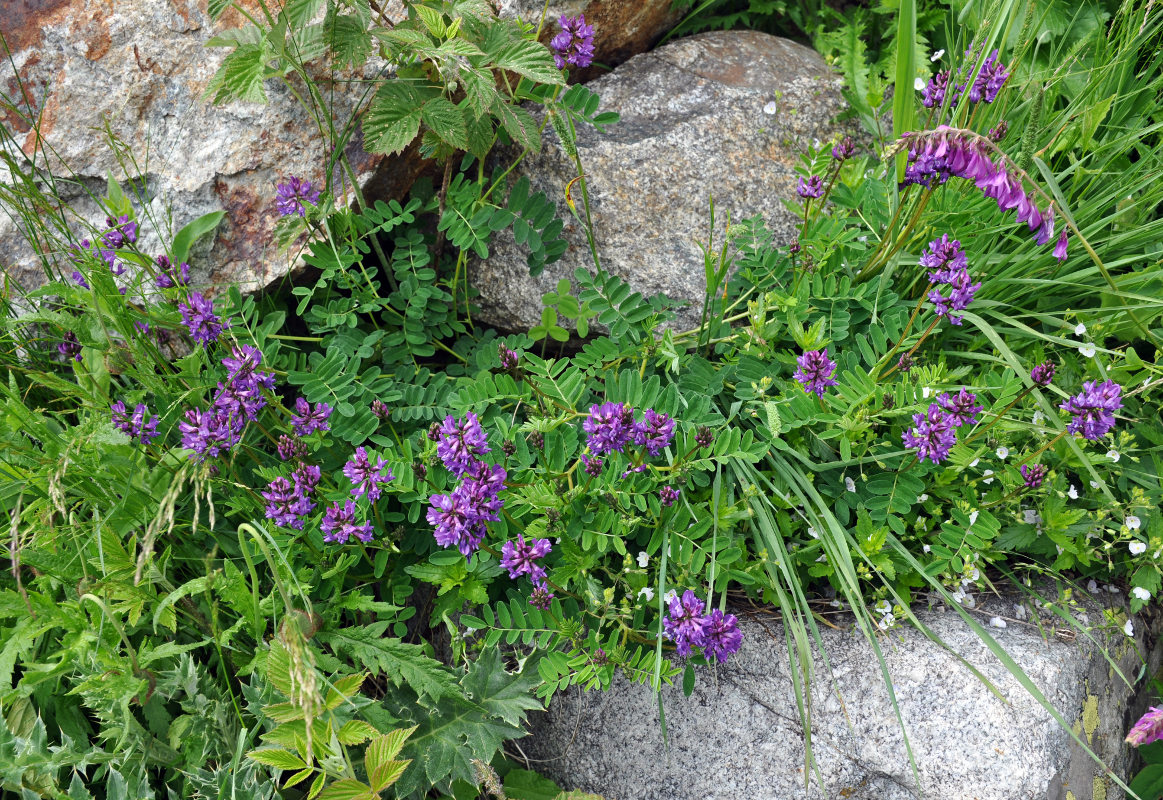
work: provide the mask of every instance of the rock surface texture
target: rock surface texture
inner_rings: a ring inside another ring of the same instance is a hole
[[[912,800],[920,797],[897,722],[873,651],[858,632],[822,629],[832,675],[818,654],[814,666],[812,746],[826,791],[804,785],[804,739],[796,710],[781,623],[770,618],[745,621],[742,651],[715,671],[700,667],[694,695],[686,699],[676,686],[663,691],[670,755],[663,748],[656,701],[647,687],[617,679],[609,691],[579,694],[573,690],[556,697],[549,712],[534,719],[533,734],[520,745],[537,767],[561,784],[595,792],[610,800],[790,800],[843,797],[852,800]],[[955,800],[1120,800],[1124,793],[1019,684],[955,612],[932,609],[918,614],[926,625],[995,684],[1009,705],[999,700],[953,656],[911,628],[899,627],[882,635],[880,642],[919,771],[924,797]],[[1130,690],[1083,636],[1063,642],[1051,621],[1044,640],[1037,627],[1015,620],[1012,602],[978,617],[985,626],[991,613],[1009,613],[1009,627],[989,631],[1090,746],[1126,780],[1129,748],[1124,745]],[[1160,650],[1142,631],[1136,640],[1119,633],[1107,639],[1116,664],[1132,680],[1138,675],[1144,646],[1150,650],[1148,671],[1159,668]]]
[[[762,213],[780,242],[794,238],[796,219],[781,203],[794,197],[795,167],[801,149],[838,132],[832,120],[842,108],[841,82],[814,51],[790,41],[758,32],[711,32],[673,42],[634,58],[588,85],[602,97],[601,109],[620,112],[622,120],[602,134],[590,128],[579,129],[579,154],[587,177],[598,251],[604,268],[623,277],[646,296],[661,292],[693,303],[680,315],[679,328],[696,325],[705,287],[703,257],[695,241],[707,239],[709,198],[713,194],[720,227],[728,211],[735,220]],[[541,154],[526,159],[515,171],[557,203],[572,248],[535,279],[529,277],[524,253],[507,231],[497,234],[489,260],[474,266],[473,283],[481,292],[482,320],[500,327],[524,330],[540,321],[542,295],[581,266],[593,267],[584,232],[565,205],[564,189],[578,172],[550,130]],[[580,192],[575,185],[573,194],[580,210]]]

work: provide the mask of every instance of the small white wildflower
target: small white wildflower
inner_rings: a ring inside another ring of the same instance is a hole
[[[927,399],[929,398],[932,392],[932,388],[925,386],[927,387],[922,387],[922,398]]]
[[[890,613],[883,616],[878,623],[878,627],[882,630],[887,630],[895,626],[896,620],[893,614]]]
[[[1135,587],[1131,590],[1134,597],[1144,602],[1150,599],[1151,593],[1146,588],[1140,587]]]
[[[772,115],[776,114],[778,109],[777,104],[773,101],[769,101],[763,108],[763,112],[768,115]]]
[[[1141,525],[1141,521],[1137,516],[1129,515],[1124,520],[1124,525],[1131,530],[1138,530]]]
[[[671,600],[677,597],[679,595],[675,589],[670,589],[664,596],[664,600],[668,605]]]
[[[1112,449],[1105,455],[1113,462],[1118,462],[1121,456],[1117,450]]]
[[[1086,334],[1087,330],[1086,325],[1080,322],[1075,326],[1074,330],[1075,336],[1082,336]]]
[[[920,77],[916,77],[914,81],[914,87],[916,91],[921,91],[925,89],[927,83],[924,79]]]
[[[1139,541],[1131,541],[1128,546],[1129,550],[1132,555],[1140,555],[1146,551],[1147,547],[1146,543]]]
[[[1096,593],[1098,590],[1098,586],[1095,580],[1093,579],[1088,581],[1087,588],[1088,592],[1092,594]]]
[[[945,49],[939,49],[930,56],[930,61],[935,62],[939,60],[945,53]]]
[[[818,539],[819,535],[817,531],[812,526],[808,526],[807,531],[810,537],[814,539]]]
[[[1023,512],[1023,519],[1026,524],[1036,524],[1041,521],[1038,512],[1032,509],[1025,509]]]
[[[1094,344],[1090,343],[1087,343],[1079,346],[1079,353],[1086,358],[1093,358],[1096,354],[1096,348]]]
[[[994,616],[989,620],[989,625],[994,628],[1003,629],[1007,627],[1007,622],[1000,617]]]
[[[986,469],[982,475],[982,482],[986,484],[991,484],[995,478],[991,477],[995,474],[991,469]]]
[[[891,613],[892,609],[892,604],[886,599],[881,599],[875,607],[876,613],[885,614]]]
[[[826,554],[821,554],[816,560],[816,562],[821,563],[825,563],[827,562],[827,558]]]
[[[923,544],[923,550],[926,554],[931,552],[931,548],[929,544]]]
[[[1115,595],[1121,594],[1120,588],[1112,584],[1108,584],[1103,587],[1109,593]]]
[[[967,597],[964,587],[959,586],[955,592],[951,594],[951,599],[958,604],[962,604]]]
[[[844,604],[841,600],[837,599],[833,599],[828,602],[831,607],[840,609],[844,608]]]
[[[1027,611],[1025,606],[1018,604],[1014,604],[1014,616],[1019,620],[1023,621],[1027,619]]]
[[[1003,460],[1007,458],[1009,454],[1008,448],[1004,446],[997,447],[996,453],[998,458]]]
[[[1063,554],[1064,550],[1060,545],[1055,545],[1056,551],[1057,551],[1057,555],[1061,556]]]
[[[971,608],[971,609],[976,607],[976,600],[972,595],[966,594],[963,603],[966,607]]]
[[[979,517],[979,510],[974,510],[969,513],[968,517],[969,519],[970,525],[974,525]]]
[[[1101,485],[1102,484],[1098,481],[1096,480],[1093,480],[1089,481],[1091,488],[1098,489]]]
[[[923,493],[918,496],[916,502],[919,503],[924,503],[929,499],[929,495],[927,493]]]
[[[645,551],[640,551],[637,556],[637,563],[639,567],[644,569],[648,566],[649,558],[648,553]]]
[[[653,600],[655,595],[654,590],[650,587],[644,587],[638,591],[638,597],[644,597],[647,603]]]
[[[1077,614],[1077,618],[1080,623],[1084,625],[1089,624],[1089,617],[1087,613],[1084,612]]]
[[[1159,549],[1154,553],[1152,557],[1154,560],[1158,560],[1163,553],[1163,549]]]
[[[1125,624],[1123,628],[1124,634],[1129,637],[1134,636],[1134,626],[1132,620],[1128,619]]]
[[[845,477],[844,482],[845,482],[846,490],[849,492],[855,493],[857,488],[853,479],[849,477]]]
[[[977,581],[980,576],[980,572],[977,567],[971,566],[966,569],[965,576],[962,580],[963,584]]]
[[[1045,418],[1043,412],[1040,410],[1035,410],[1032,419],[1033,424],[1037,425],[1043,422]]]
[[[1072,484],[1070,484],[1067,493],[1068,498],[1076,501],[1079,497],[1076,487]]]
[[[980,460],[979,458],[975,458],[969,465],[970,468],[976,467]]]

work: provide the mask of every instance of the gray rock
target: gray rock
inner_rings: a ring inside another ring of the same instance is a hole
[[[761,213],[782,242],[795,237],[796,220],[781,202],[794,197],[795,165],[802,148],[839,132],[831,120],[842,109],[841,82],[814,51],[789,41],[761,33],[738,31],[703,34],[674,42],[637,57],[588,85],[602,97],[601,109],[620,112],[622,120],[602,134],[588,128],[579,130],[579,151],[588,182],[598,251],[604,268],[623,277],[646,296],[661,292],[693,303],[680,317],[679,328],[696,325],[705,287],[703,259],[696,242],[707,238],[709,197],[713,194],[720,228],[729,211],[735,220]],[[499,327],[524,330],[540,320],[542,295],[581,266],[593,267],[583,231],[566,207],[563,189],[578,173],[551,131],[541,154],[526,159],[513,174],[529,176],[534,188],[557,202],[571,247],[565,256],[535,279],[529,277],[523,249],[515,244],[510,231],[498,234],[488,260],[473,267],[474,286],[481,291],[482,320]],[[580,190],[572,190],[580,208]]]
[[[662,691],[670,753],[663,748],[656,701],[648,687],[616,679],[608,693],[567,691],[555,698],[548,712],[533,719],[533,735],[520,743],[536,768],[564,785],[598,793],[609,800],[753,800],[845,797],[849,800],[910,800],[920,797],[897,721],[874,653],[859,632],[822,628],[830,670],[817,652],[814,664],[812,746],[825,791],[814,781],[805,790],[804,739],[790,680],[784,637],[779,620],[755,616],[741,623],[745,633],[742,651],[715,670],[700,668],[694,693],[687,699],[676,686]],[[926,797],[944,800],[1121,800],[1122,792],[1017,681],[954,611],[933,609],[917,614],[932,631],[992,681],[1006,701],[999,700],[952,655],[910,627],[899,626],[879,637]],[[1044,639],[1037,626],[1014,619],[1012,599],[974,614],[1090,746],[1126,781],[1130,749],[1124,745],[1130,689],[1086,637],[1056,632],[1052,616]],[[1133,640],[1119,632],[1096,636],[1107,644],[1122,674],[1135,681],[1147,652],[1147,675],[1159,667],[1161,650],[1142,629]],[[1011,618],[1006,629],[987,628],[991,613]]]

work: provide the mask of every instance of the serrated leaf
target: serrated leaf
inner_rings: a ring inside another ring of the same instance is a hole
[[[419,92],[400,81],[387,81],[377,92],[364,118],[364,131],[367,149],[371,152],[391,154],[399,153],[416,138],[421,122],[421,96]]]
[[[296,755],[280,748],[263,748],[248,752],[247,757],[261,764],[284,770],[303,770],[308,766]]]
[[[538,42],[524,39],[514,39],[495,50],[489,50],[488,54],[492,59],[496,68],[512,71],[539,83],[554,85],[564,85],[565,81],[560,70],[556,66],[551,52],[543,45]]]
[[[492,113],[512,139],[518,144],[534,152],[538,152],[540,148],[540,133],[537,125],[531,114],[522,107],[510,105],[498,96],[492,107]]]
[[[335,781],[327,786],[318,796],[319,800],[377,800],[376,794],[367,786],[353,779],[346,778]]]
[[[467,129],[464,114],[461,109],[451,102],[443,97],[434,97],[425,103],[421,109],[421,116],[424,123],[441,139],[457,149],[464,150],[468,149]]]
[[[230,100],[238,100],[250,102],[267,103],[267,97],[263,84],[266,68],[266,63],[271,54],[265,39],[263,42],[241,44],[226,57],[207,89],[207,93],[214,92],[213,103],[220,103]]]

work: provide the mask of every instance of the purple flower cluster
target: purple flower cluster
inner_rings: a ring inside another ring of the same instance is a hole
[[[1070,434],[1080,434],[1088,440],[1096,441],[1102,438],[1115,424],[1114,412],[1122,407],[1121,393],[1123,387],[1112,381],[1108,380],[1100,384],[1096,382],[1083,382],[1083,392],[1068,399],[1059,407],[1074,416],[1066,428]]]
[[[188,297],[186,302],[180,303],[178,307],[191,338],[208,346],[219,338],[223,328],[219,318],[214,312],[213,301],[200,293],[192,292]]]
[[[148,409],[145,404],[137,404],[132,414],[128,414],[124,401],[119,400],[111,405],[112,424],[131,438],[139,441],[144,444],[149,444],[157,435],[158,417],[155,415],[147,421]]]
[[[797,183],[796,194],[802,198],[807,199],[821,198],[824,192],[824,185],[821,177],[813,175],[806,180],[804,178],[800,178]]]
[[[836,368],[836,363],[830,359],[826,350],[808,351],[797,357],[798,370],[793,374],[793,378],[802,385],[806,392],[822,397],[827,387],[839,385],[837,381],[833,380],[832,376]]]
[[[653,409],[645,409],[643,420],[635,422],[634,409],[630,405],[614,402],[591,405],[589,414],[583,423],[583,430],[587,435],[587,445],[593,457],[584,461],[587,472],[601,469],[602,461],[596,457],[611,452],[622,452],[627,444],[632,443],[645,448],[649,457],[656,457],[671,444],[675,429],[674,419]]]
[[[358,524],[356,520],[356,507],[353,501],[347,499],[342,506],[337,502],[327,509],[321,524],[324,542],[344,544],[348,542],[352,536],[365,543],[370,542],[373,536],[373,525],[369,522]]]
[[[983,102],[992,103],[1007,79],[1010,73],[998,58],[998,52],[996,48],[985,60],[969,87],[968,98],[972,103]],[[940,107],[944,102],[950,79],[950,71],[942,70],[933,76],[922,91],[922,104],[927,108]],[[955,85],[949,105],[955,105],[966,88],[967,82]],[[966,51],[966,58],[975,59],[973,51]]]
[[[930,404],[925,414],[913,414],[914,427],[901,434],[905,448],[916,450],[918,460],[928,459],[935,464],[945,460],[956,441],[956,428],[962,425],[975,424],[982,407],[977,404],[975,395],[962,389],[955,396],[944,393],[938,396],[936,403]]]
[[[1044,213],[1039,209],[1033,196],[1025,191],[1021,177],[1009,168],[1005,161],[995,162],[983,141],[972,134],[941,125],[932,131],[908,134],[908,165],[902,185],[917,184],[928,187],[935,182],[941,184],[954,177],[970,180],[988,197],[995,200],[1003,211],[1016,210],[1018,222],[1025,222],[1032,233],[1036,233],[1037,245],[1046,245],[1054,235],[1055,226],[1053,205],[1048,205]],[[1061,261],[1067,258],[1067,232],[1062,230],[1052,254]]]
[[[685,590],[681,597],[676,594],[669,599],[667,616],[664,620],[664,633],[675,642],[679,657],[688,657],[694,646],[702,647],[705,655],[721,662],[739,650],[742,640],[742,632],[738,630],[736,617],[716,609],[707,614],[703,615],[703,602],[690,590]]]
[[[671,443],[675,428],[675,421],[667,415],[658,413],[652,409],[647,409],[644,413],[644,420],[633,425],[632,439],[636,445],[643,446],[651,457],[657,457],[661,451]]]
[[[67,359],[71,358],[78,362],[82,361],[82,348],[76,335],[71,331],[66,331],[63,335],[63,340],[59,343],[57,348],[59,353]]]
[[[272,390],[275,384],[275,374],[258,370],[262,360],[261,350],[245,345],[231,349],[232,353],[221,361],[228,370],[227,382],[219,382],[210,410],[190,409],[185,412],[185,420],[179,423],[183,447],[192,451],[191,458],[201,461],[208,457],[215,457],[237,444],[247,423],[257,419],[258,412],[268,404],[262,389]]]
[[[309,467],[305,465],[293,474],[293,481],[281,476],[274,479],[262,495],[267,502],[265,510],[267,518],[274,520],[276,525],[297,530],[303,530],[305,517],[316,507],[310,496],[318,482],[320,471],[318,467]]]
[[[562,15],[559,21],[562,30],[551,39],[550,48],[553,52],[555,63],[558,69],[564,68],[567,64],[581,68],[587,67],[592,63],[594,52],[594,28],[586,24],[584,14],[579,14],[575,19]]]
[[[1163,740],[1163,708],[1152,707],[1134,724],[1125,741],[1133,746],[1137,747],[1157,741]]]
[[[312,407],[310,403],[303,397],[298,397],[295,402],[295,413],[291,419],[292,427],[296,435],[305,436],[316,431],[329,431],[329,418],[333,410],[328,404],[321,402]]]
[[[1028,489],[1034,490],[1040,488],[1044,480],[1047,473],[1047,468],[1043,465],[1037,464],[1032,466],[1024,465],[1020,468],[1020,472],[1023,478],[1024,486]]]
[[[1045,388],[1051,384],[1056,370],[1056,365],[1051,361],[1047,361],[1031,369],[1030,377],[1033,383],[1039,387]]]
[[[123,247],[127,244],[134,244],[137,240],[137,232],[138,226],[136,222],[130,221],[129,215],[121,215],[116,220],[106,217],[107,231],[102,234],[102,240],[107,247],[115,249]]]
[[[546,557],[551,550],[551,545],[548,539],[532,539],[527,542],[519,532],[516,542],[511,541],[503,543],[502,550],[501,566],[507,570],[510,578],[515,579],[524,574],[528,575],[534,584],[543,584],[546,574],[546,569],[535,560]]]
[[[469,411],[462,423],[448,416],[439,430],[437,440],[437,452],[447,468],[463,480],[449,494],[432,494],[427,515],[427,521],[435,527],[434,535],[437,543],[444,547],[456,546],[467,559],[476,551],[487,532],[487,522],[498,520],[503,501],[498,495],[505,488],[506,470],[499,465],[489,465],[475,457],[489,452],[485,436],[475,415]]]
[[[156,263],[159,271],[155,281],[157,287],[163,289],[189,285],[190,271],[189,263],[181,262],[176,275],[170,259],[164,254],[156,257]]]
[[[681,492],[668,485],[659,488],[659,497],[661,505],[665,507],[672,506],[678,499]]]
[[[303,180],[295,176],[291,176],[286,183],[279,183],[276,188],[276,207],[279,213],[284,216],[295,214],[305,218],[306,212],[304,202],[316,206],[320,197],[320,189],[313,189],[310,181]]]
[[[87,239],[82,239],[79,246],[71,246],[73,261],[81,266],[84,262],[83,253],[89,253],[94,259],[105,262],[112,274],[119,276],[125,273],[127,267],[117,256],[113,249],[101,247]],[[80,271],[74,271],[72,278],[85,288],[90,288]],[[128,223],[133,226],[131,230],[133,237],[132,241],[136,241],[136,223]],[[119,232],[115,235],[124,238],[125,234]]]
[[[79,286],[86,289],[91,289],[90,285],[87,281],[82,273],[78,270],[74,270],[71,276],[75,283]]]
[[[855,152],[855,145],[850,136],[844,136],[832,149],[832,156],[837,161],[842,162],[852,157]]]
[[[973,283],[969,277],[967,256],[961,249],[959,240],[949,240],[947,233],[929,243],[929,250],[920,257],[919,264],[929,270],[929,281],[938,286],[929,292],[928,299],[933,304],[937,316],[947,318],[951,324],[960,325],[963,318],[952,312],[963,311],[972,301],[977,290],[981,287],[981,282]],[[949,289],[949,296],[944,296],[941,286]]]
[[[382,493],[380,486],[394,479],[394,475],[388,469],[385,474],[386,461],[382,458],[377,458],[377,464],[373,467],[366,449],[361,446],[356,450],[352,459],[345,464],[343,471],[353,484],[351,494],[357,498],[366,494],[370,502],[375,502],[381,497]]]

